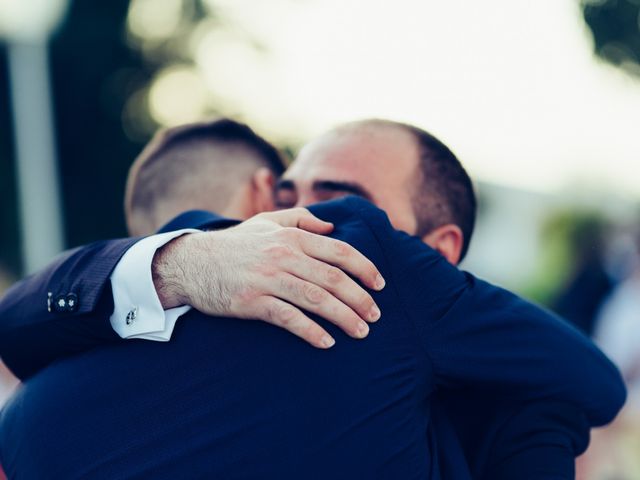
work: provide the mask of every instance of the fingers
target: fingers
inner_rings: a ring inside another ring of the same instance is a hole
[[[263,296],[256,304],[257,309],[260,313],[257,318],[267,321],[267,322],[280,327],[301,338],[316,348],[326,349],[330,348],[335,344],[335,340],[321,327],[310,319],[294,306],[274,297]]]
[[[362,320],[358,314],[328,291],[318,285],[308,282],[290,274],[284,273],[277,278],[277,282],[273,282],[278,291],[273,293],[283,300],[305,310],[318,315],[330,321],[354,338],[361,339],[368,335],[369,328],[366,322]]]
[[[263,217],[276,223],[284,227],[293,227],[302,229],[312,233],[323,235],[329,234],[333,229],[333,224],[322,220],[316,217],[304,208],[294,208],[276,212],[272,212],[261,214]]]
[[[334,227],[333,224],[319,219],[307,211],[308,215],[304,215],[299,218],[298,221],[297,227],[303,230],[313,233],[322,235],[326,235],[332,232]]]
[[[332,299],[344,305],[354,312],[363,320],[370,322],[375,322],[380,318],[381,312],[371,295],[355,281],[340,269],[309,257],[296,259],[283,266],[295,276],[327,291]],[[328,317],[324,314],[318,313],[323,317],[333,322],[333,318]]]
[[[381,290],[385,285],[385,281],[380,273],[374,264],[356,249],[345,242],[322,236],[307,233],[300,236],[300,244],[304,252],[308,255],[322,262],[338,267],[358,279],[365,285],[370,288],[376,290]]]

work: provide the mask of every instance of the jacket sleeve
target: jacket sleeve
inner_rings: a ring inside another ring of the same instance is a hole
[[[109,320],[113,307],[109,276],[121,257],[138,239],[122,239],[98,242],[63,254],[43,270],[13,285],[5,294],[0,303],[0,356],[10,370],[19,378],[24,380],[57,359],[87,350],[97,345],[121,340],[112,329]]]
[[[384,213],[370,205],[360,213],[383,249],[399,295],[416,329],[416,338],[432,362],[437,388],[472,388],[482,391],[492,391],[498,396],[522,402],[551,399],[572,404],[582,411],[591,425],[604,425],[612,420],[625,402],[626,390],[618,370],[590,340],[558,317],[506,291],[458,270],[420,240],[393,229]]]
[[[546,401],[520,405],[516,408],[510,407],[506,411],[512,415],[507,417],[497,432],[484,467],[477,478],[485,480],[509,480],[513,479],[530,480],[550,479],[559,480],[573,480],[575,476],[575,458],[585,451],[589,441],[589,424],[585,416],[571,404],[552,401]]]
[[[97,346],[122,340],[113,330],[109,320],[114,308],[110,279],[111,273],[125,253],[139,238],[122,239],[97,242],[65,253],[40,272],[21,281],[8,290],[0,302],[0,357],[15,375],[23,380],[33,375],[56,360],[89,350]],[[181,214],[160,230],[164,232],[186,228],[207,229],[221,229],[239,223],[206,211],[191,211]]]
[[[453,426],[473,478],[488,480],[502,480],[521,479],[528,480],[551,479],[573,479],[575,475],[575,458],[584,452],[588,444],[590,427],[585,415],[572,404],[551,400],[521,403],[509,401],[490,394],[465,391],[463,395],[453,392],[441,392],[434,403],[434,413],[443,418]]]
[[[433,364],[437,382],[442,387],[454,388],[468,386],[491,389],[504,397],[520,401],[529,401],[553,399],[570,403],[584,412],[592,426],[601,426],[613,420],[625,402],[626,390],[620,373],[610,361],[588,338],[558,317],[525,301],[506,291],[475,279],[467,274],[468,286],[443,317],[433,322],[415,316],[415,322],[421,322],[418,329]]]

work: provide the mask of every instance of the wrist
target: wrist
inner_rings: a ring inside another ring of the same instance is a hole
[[[163,309],[165,310],[183,305],[189,304],[188,297],[185,287],[187,277],[186,273],[188,266],[186,263],[189,257],[185,254],[190,238],[195,234],[185,234],[172,240],[157,250],[152,261],[152,278],[155,289]]]

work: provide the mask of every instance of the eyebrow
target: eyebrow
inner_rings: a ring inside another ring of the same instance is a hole
[[[317,181],[313,183],[313,190],[317,191],[318,190],[341,192],[347,192],[364,198],[370,200],[372,199],[372,195],[360,184],[353,182],[331,181],[325,180],[323,181]]]
[[[274,191],[281,190],[281,189],[290,190],[295,190],[296,188],[294,182],[290,180],[282,179],[275,184]]]
[[[313,182],[313,191],[347,192],[364,198],[372,201],[372,195],[361,185],[355,182],[322,180]],[[276,184],[274,188],[274,192],[281,190],[288,190],[295,191],[296,189],[295,183],[291,180],[285,179],[281,179]]]

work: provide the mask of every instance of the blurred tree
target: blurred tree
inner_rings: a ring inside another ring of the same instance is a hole
[[[125,234],[122,210],[122,199],[128,166],[141,147],[144,139],[130,139],[125,135],[122,125],[122,110],[132,92],[151,78],[153,70],[148,68],[140,55],[130,49],[126,42],[125,20],[130,0],[112,0],[108,2],[91,2],[73,1],[64,25],[51,42],[51,66],[58,148],[63,194],[64,213],[68,246],[73,246],[97,239]]]
[[[13,134],[11,112],[9,105],[9,86],[6,50],[0,43],[0,271],[5,267],[14,272],[18,272],[21,266],[18,233],[18,223],[16,205],[17,200],[15,186],[15,173],[14,169]]]
[[[635,76],[640,77],[640,0],[580,0],[584,18],[593,35],[595,53],[602,58],[611,63],[622,68]]]
[[[536,276],[525,292],[527,296],[550,307],[588,334],[592,332],[595,315],[603,299],[611,290],[613,283],[606,271],[605,264],[605,255],[607,243],[608,222],[602,214],[596,211],[577,209],[570,209],[552,212],[544,223],[542,234],[543,247]]]
[[[565,232],[567,236],[569,251],[571,255],[571,265],[567,272],[568,276],[554,300],[551,307],[560,315],[573,323],[587,334],[592,336],[597,315],[602,303],[612,290],[614,283],[607,270],[606,257],[606,245],[607,233],[611,231],[607,222],[600,214],[587,212],[579,212],[574,215],[566,217],[564,225],[556,225]],[[562,222],[562,216],[556,219]]]
[[[216,0],[131,0],[127,21],[128,44],[141,54],[147,64],[154,68],[155,74],[152,80],[131,97],[125,112],[125,131],[134,138],[140,136],[145,137],[159,125],[168,126],[195,120],[214,115],[232,115],[237,118],[237,108],[226,101],[224,88],[216,88],[225,72],[234,71],[228,57],[222,58],[213,70],[202,65],[219,57],[221,45],[235,53],[232,63],[252,60],[237,54],[239,49],[259,55],[266,53],[266,49],[256,36],[239,26],[237,21],[225,6],[226,1]],[[146,99],[142,109],[139,99]]]
[[[67,246],[73,246],[104,238],[126,235],[122,205],[126,177],[129,165],[158,126],[180,123],[219,113],[220,99],[214,96],[196,62],[197,52],[204,42],[211,46],[211,33],[224,31],[228,36],[260,52],[264,51],[260,43],[248,33],[234,27],[234,22],[219,13],[219,0],[112,0],[108,2],[87,2],[72,0],[66,20],[50,42],[50,63],[55,122]],[[8,108],[0,108],[0,269],[3,263],[15,273],[20,273],[20,263],[14,167],[6,53],[0,43],[0,102]]]

